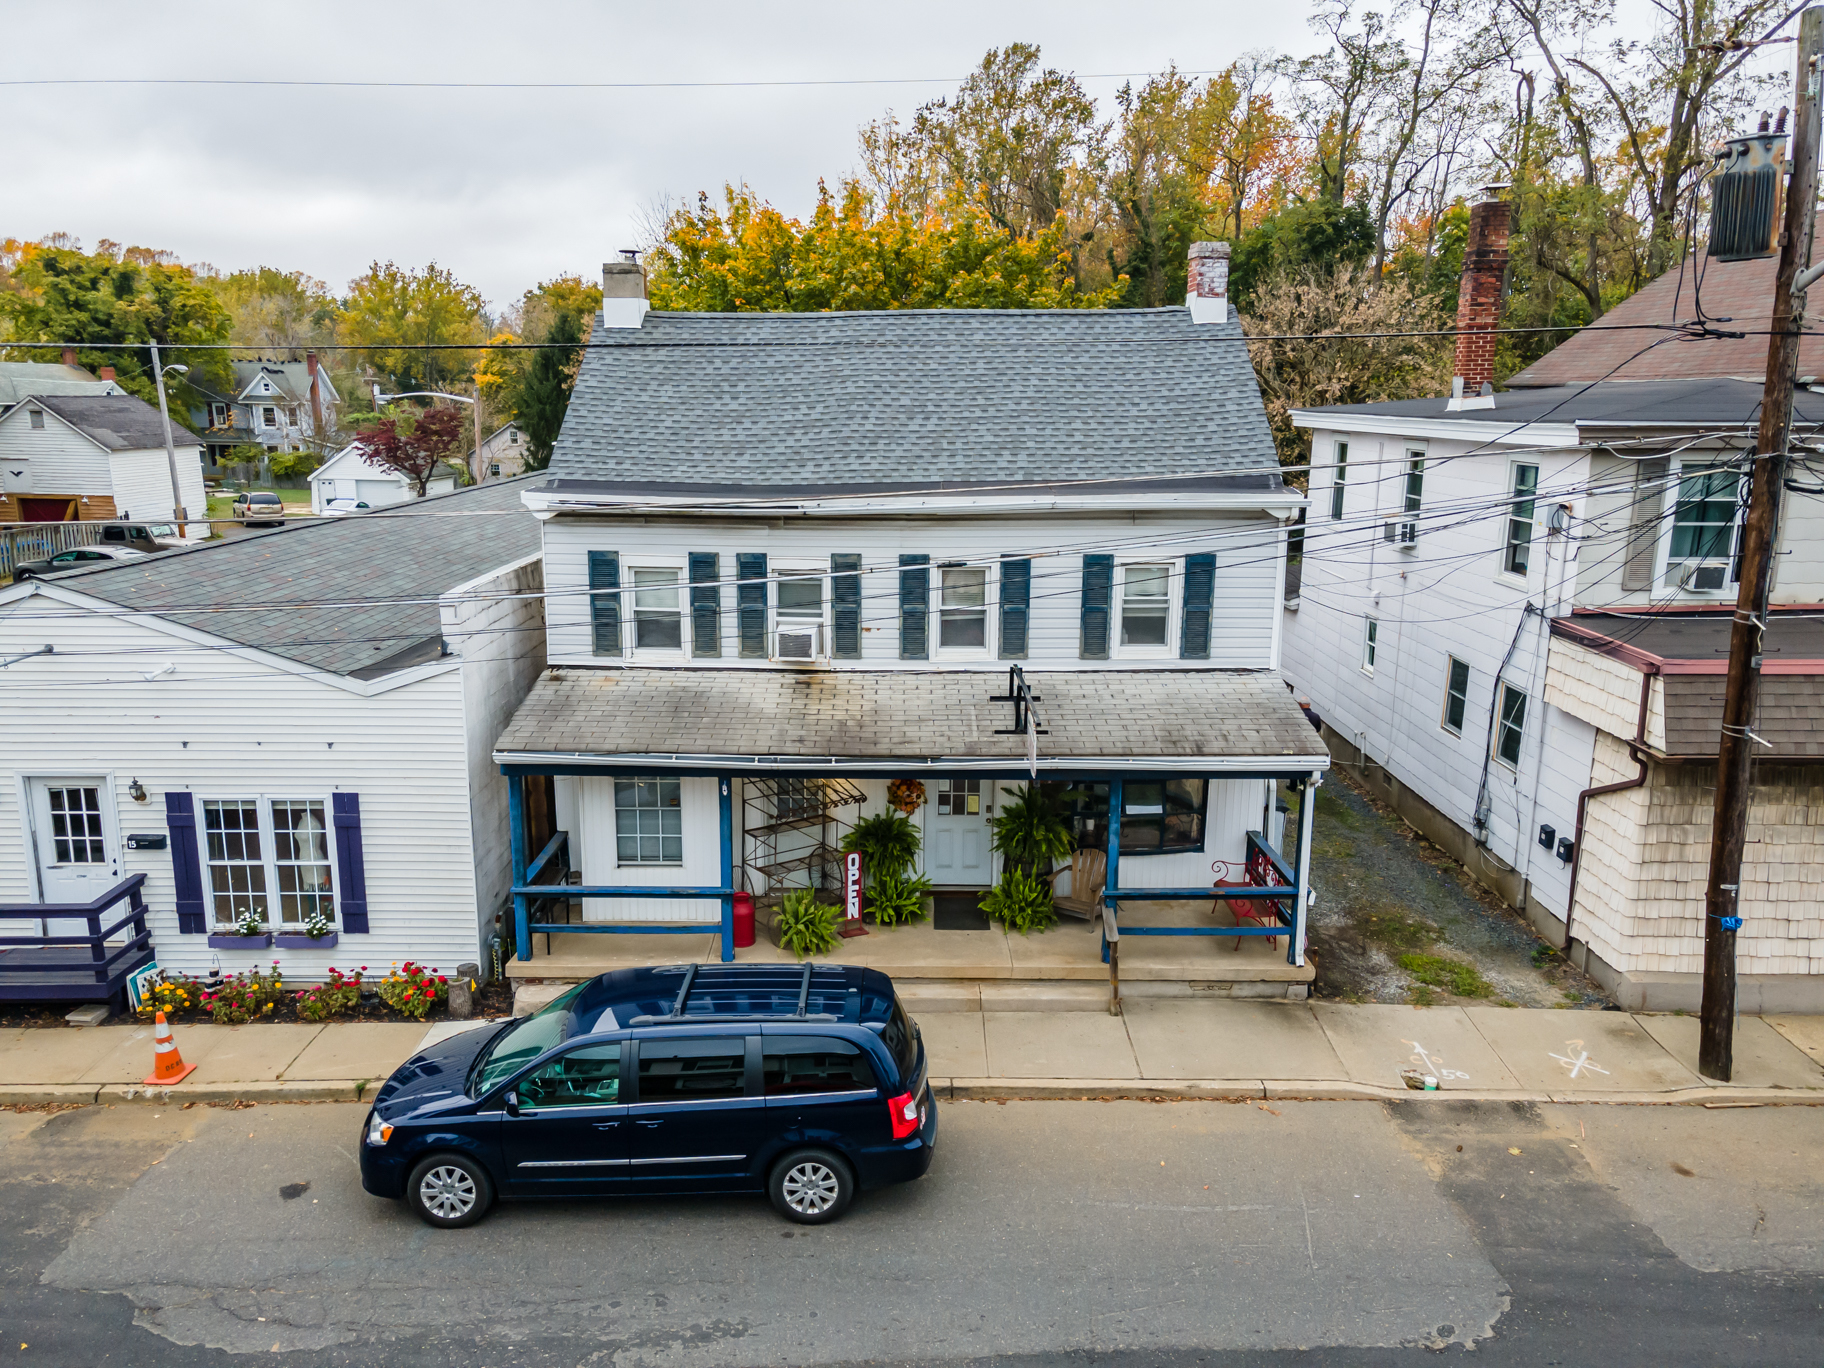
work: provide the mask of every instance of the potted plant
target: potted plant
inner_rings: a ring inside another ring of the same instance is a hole
[[[259,913],[248,909],[236,916],[229,930],[212,932],[208,936],[209,948],[233,950],[270,948],[272,942],[271,933]]]
[[[296,931],[281,931],[276,934],[275,943],[279,948],[302,949],[334,947],[338,942],[339,936],[333,923],[320,911],[311,913]]]
[[[808,956],[828,953],[838,942],[838,908],[817,903],[815,890],[803,888],[787,891],[774,925],[779,944],[802,959]]]
[[[1057,807],[1036,785],[1027,785],[1018,790],[1002,789],[1009,800],[990,821],[993,833],[991,845],[1004,858],[1001,881],[981,901],[982,909],[989,918],[1023,934],[1052,927],[1057,919],[1050,879],[1056,862],[1072,853],[1071,831]]]
[[[924,899],[932,886],[927,878],[912,874],[912,867],[921,847],[921,835],[916,825],[900,813],[890,812],[862,820],[843,836],[839,847],[845,852],[861,852],[866,881],[865,908],[879,926],[891,926],[917,920],[926,914]]]

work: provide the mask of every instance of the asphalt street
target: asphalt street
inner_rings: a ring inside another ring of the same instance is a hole
[[[1815,1364],[1824,1327],[1824,1210],[1819,1109],[1451,1104],[1428,1099],[1402,1103],[944,1103],[938,1159],[921,1183],[864,1195],[843,1222],[814,1230],[786,1225],[758,1198],[503,1206],[473,1230],[440,1233],[361,1191],[352,1161],[364,1108],[337,1103],[173,1110],[145,1103],[0,1118],[0,1364],[222,1365],[250,1353],[274,1363],[722,1368],[762,1364],[1433,1364],[1442,1353],[1498,1364]]]

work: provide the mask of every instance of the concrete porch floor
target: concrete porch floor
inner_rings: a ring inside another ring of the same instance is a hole
[[[938,931],[928,919],[909,926],[867,929],[869,934],[841,941],[818,961],[878,968],[898,980],[937,980],[961,986],[1031,983],[1107,983],[1107,967],[1101,962],[1099,924],[1063,918],[1051,931],[1023,936],[995,928],[984,931]],[[1288,965],[1284,936],[1275,947],[1265,937],[1130,936],[1121,940],[1120,971],[1123,984],[1258,985],[1266,994],[1300,996],[1313,977],[1313,968]],[[719,958],[719,931],[707,929],[702,935],[551,934],[549,952],[544,934],[533,935],[534,958],[507,964],[507,978],[523,982],[573,982],[619,968],[694,961],[713,962]],[[1133,906],[1123,920],[1134,925],[1193,926],[1210,924],[1209,903],[1187,901]],[[755,945],[734,952],[737,963],[795,963],[797,957],[770,942],[763,929]]]

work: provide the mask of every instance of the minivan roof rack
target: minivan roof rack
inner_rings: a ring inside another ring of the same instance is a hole
[[[776,1014],[768,1012],[691,1013],[686,1010],[690,994],[698,979],[699,964],[692,963],[667,972],[682,970],[684,977],[670,1011],[663,1015],[644,1014],[630,1019],[629,1026],[644,1026],[677,1022],[699,1022],[766,1019],[779,1019]],[[851,988],[847,991],[844,1014],[840,1017],[833,1013],[809,1013],[808,1003],[814,970],[819,967],[807,961],[801,968],[796,1007],[790,1019],[808,1021],[859,1021],[859,990]]]

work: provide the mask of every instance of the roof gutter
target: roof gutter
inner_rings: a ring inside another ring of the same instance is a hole
[[[1592,798],[1643,787],[1648,777],[1649,760],[1642,752],[1647,745],[1645,733],[1653,679],[1661,673],[1657,663],[1642,662],[1638,667],[1641,671],[1642,681],[1635,734],[1628,744],[1629,753],[1639,767],[1639,772],[1634,778],[1609,784],[1584,788],[1579,794],[1573,842],[1573,857],[1566,903],[1564,952],[1568,955],[1572,937],[1575,903],[1584,844],[1583,840],[1588,804]]]
[[[1024,774],[1029,770],[1025,756],[985,757],[884,757],[725,755],[693,753],[630,753],[552,752],[495,750],[492,757],[496,765],[516,767],[559,766],[611,770],[650,768],[673,770],[802,773],[892,777],[910,772]],[[1330,768],[1329,755],[1200,757],[1040,757],[1037,765],[1040,772],[1072,773],[1085,772],[1219,774],[1306,774]]]

